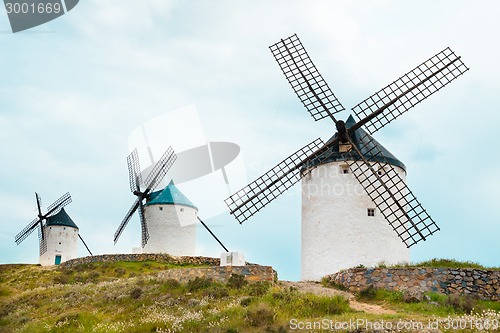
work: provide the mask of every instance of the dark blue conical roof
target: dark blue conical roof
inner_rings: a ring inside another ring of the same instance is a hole
[[[149,199],[146,205],[162,204],[165,205],[181,205],[190,207],[197,208],[177,187],[172,180],[163,190],[152,192],[149,197]]]
[[[77,225],[74,222],[65,211],[63,207],[58,213],[47,218],[46,226],[65,226],[74,228],[78,229]]]
[[[374,139],[361,128],[357,128],[350,136],[353,141],[366,159],[369,161],[385,162],[378,156],[373,156],[370,152],[373,146],[365,146],[360,139],[366,136],[372,140],[372,144],[377,146],[390,164],[401,168],[406,171],[405,165],[384,147],[379,142]],[[308,167],[314,166],[335,161],[341,161],[345,160],[345,155],[339,152],[339,145],[338,143],[331,147],[318,158],[312,160]],[[356,123],[351,114],[345,123],[346,129],[352,126]],[[361,160],[361,158],[355,151],[350,153],[355,160]],[[337,133],[329,139],[328,142],[332,141],[337,138]],[[325,156],[329,156],[327,158],[323,159]]]

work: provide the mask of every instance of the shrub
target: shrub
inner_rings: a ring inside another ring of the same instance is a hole
[[[260,303],[254,307],[247,310],[245,315],[245,319],[249,324],[251,326],[256,327],[261,326],[265,327],[273,324],[275,320],[275,314],[274,310],[264,303]]]
[[[203,295],[212,297],[216,299],[220,299],[221,298],[226,297],[229,295],[228,291],[225,287],[217,285],[212,285],[203,291]]]
[[[242,307],[246,307],[250,305],[253,300],[253,298],[251,297],[245,297],[240,300],[240,304]]]
[[[142,294],[142,289],[139,288],[135,288],[131,291],[130,296],[133,299],[138,299]]]
[[[97,282],[100,275],[99,273],[94,271],[95,272],[91,272],[88,276],[88,280],[89,280],[94,283],[96,283]]]
[[[186,285],[188,291],[193,292],[201,289],[205,289],[212,285],[212,280],[207,278],[203,278],[197,277],[193,280],[189,281]]]
[[[252,296],[262,296],[266,294],[270,287],[270,283],[266,282],[259,281],[248,285],[246,288],[249,295]]]
[[[370,286],[366,288],[361,290],[358,295],[357,298],[359,300],[373,300],[375,299],[377,295],[377,291],[376,290],[373,286]]]
[[[229,278],[227,283],[228,287],[235,289],[239,289],[243,287],[249,283],[246,281],[244,276],[240,274],[231,274],[230,278]]]
[[[126,271],[126,269],[121,267],[119,267],[115,269],[115,274],[117,277],[121,277],[121,276],[125,275]]]
[[[168,279],[163,283],[163,287],[168,290],[172,289],[176,289],[180,287],[180,283],[176,280],[174,279]]]
[[[473,297],[474,296],[466,296],[450,295],[447,299],[446,304],[450,306],[459,311],[464,312],[468,314],[470,314],[472,311],[476,306],[478,302],[478,299]]]
[[[69,277],[70,276],[60,274],[53,277],[53,283],[58,284],[68,284],[70,280]]]

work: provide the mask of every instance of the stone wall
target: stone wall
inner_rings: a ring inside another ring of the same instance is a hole
[[[172,279],[182,283],[195,279],[197,277],[209,278],[218,282],[226,283],[231,274],[236,274],[243,275],[248,282],[266,281],[273,282],[277,280],[277,273],[271,266],[263,266],[252,264],[248,264],[245,266],[230,266],[220,267],[220,258],[202,257],[190,257],[188,256],[176,257],[166,254],[148,254],[118,254],[90,256],[78,258],[64,262],[58,267],[65,268],[70,268],[78,265],[99,262],[128,261],[153,261],[171,264],[205,266],[210,267],[198,267],[176,268],[168,269],[158,273],[158,278],[163,280]]]
[[[220,266],[220,259],[216,258],[196,256],[197,257],[183,256],[174,257],[168,254],[142,253],[144,254],[110,254],[82,257],[67,261],[61,264],[60,267],[72,267],[76,265],[98,262],[128,261],[151,261],[162,262],[172,264],[197,265],[216,266]]]
[[[277,273],[269,266],[249,265],[251,266],[241,266],[209,267],[191,268],[171,269],[163,271],[158,274],[158,278],[164,280],[173,279],[181,283],[185,283],[198,277],[209,278],[216,282],[227,283],[229,277],[233,274],[243,275],[247,281],[252,282],[264,281],[271,282],[275,282],[277,279]]]
[[[354,268],[330,275],[326,277],[331,282],[342,285],[351,291],[360,291],[370,286],[390,290],[418,293],[422,293],[432,291],[447,294],[463,295],[472,294],[476,295],[483,299],[500,300],[500,271],[473,269],[432,268]]]

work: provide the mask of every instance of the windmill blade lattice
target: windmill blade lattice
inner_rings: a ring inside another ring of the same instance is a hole
[[[37,207],[39,216],[42,216],[42,202],[41,198],[39,194],[35,192],[36,199],[37,203]]]
[[[352,108],[352,109],[361,122],[364,118],[372,118],[364,125],[368,132],[372,134],[392,121],[408,110],[445,86],[468,70],[468,69],[462,61],[449,47],[442,51],[399,78],[395,81]]]
[[[116,244],[119,238],[130,219],[138,208],[139,204],[139,203],[144,199],[139,196],[138,196],[135,201],[134,203],[129,210],[122,221],[114,235],[114,243]]]
[[[358,140],[359,144],[359,148],[353,144],[354,149],[345,155],[351,158],[346,158],[346,162],[349,166],[352,173],[364,189],[370,198],[406,246],[410,247],[420,241],[440,230],[439,228],[407,186],[401,177],[389,162],[378,146],[368,134],[366,134]],[[354,151],[362,158],[362,161],[357,161]],[[373,156],[368,159],[363,156]]]
[[[141,243],[142,247],[144,247],[149,239],[150,236],[149,235],[147,224],[144,215],[144,207],[142,203],[142,201],[140,201],[138,210],[141,223]]]
[[[127,157],[127,162],[129,173],[129,178],[130,190],[133,192],[137,190],[140,190],[140,185],[142,182],[142,178],[140,166],[137,149],[133,149],[135,150]]]
[[[266,173],[257,179],[229,197],[225,201],[230,211],[238,221],[241,224],[285,191],[296,183],[302,178],[301,169],[304,164],[313,153],[325,145],[319,138],[312,142],[292,154]]]
[[[145,181],[146,187],[143,193],[140,191],[140,187],[142,180],[138,156],[136,148],[127,158],[127,163],[129,171],[130,190],[138,197],[125,216],[114,235],[114,243],[116,244],[120,236],[134,213],[139,209],[139,215],[141,226],[141,243],[143,248],[149,238],[149,233],[144,215],[143,200],[148,198],[151,191],[154,190],[164,177],[175,161],[177,157],[172,148],[169,147],[152,169]]]
[[[15,241],[17,245],[18,245],[31,234],[40,223],[40,218],[37,217],[29,224],[19,233],[15,236]]]
[[[177,157],[172,148],[170,146],[156,164],[146,179],[145,183],[146,185],[146,191],[149,191],[155,188],[161,181],[171,167],[175,161]]]
[[[291,36],[278,42],[270,47],[271,52],[278,63],[283,73],[298,97],[306,108],[313,118],[317,121],[330,116],[328,110],[332,115],[345,109],[344,108],[334,94],[313,63],[296,34]]]
[[[58,213],[61,209],[73,201],[69,192],[67,192],[56,201],[47,208],[48,212],[45,215],[45,217],[49,217],[54,215]]]
[[[45,226],[40,226],[42,227],[38,228],[39,247],[39,252],[40,256],[44,254],[47,250],[47,241],[45,231]]]

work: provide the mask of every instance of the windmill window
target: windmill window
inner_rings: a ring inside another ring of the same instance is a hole
[[[346,163],[346,165],[341,165],[341,173],[344,174],[348,174],[349,172],[349,167]]]
[[[161,212],[163,209],[163,207],[160,206],[159,209]]]
[[[370,217],[374,217],[375,215],[375,209],[373,208],[368,208],[367,211],[367,215]]]
[[[184,210],[184,208],[180,208],[180,212],[183,212]]]

